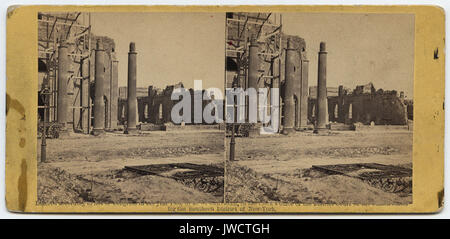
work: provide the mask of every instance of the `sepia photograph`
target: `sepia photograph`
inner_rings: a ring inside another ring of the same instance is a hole
[[[444,206],[445,52],[445,12],[439,6],[334,6],[316,5],[254,6],[100,6],[29,5],[9,7],[7,12],[6,79],[5,207],[9,212],[52,213],[237,214],[347,213],[438,213]],[[198,225],[183,224],[185,233]]]
[[[414,14],[307,13],[148,13],[66,12],[50,13],[40,12],[38,16],[38,182],[38,204],[80,204],[87,203],[110,204],[155,203],[264,203],[399,205],[412,203],[413,88],[414,76]]]
[[[225,125],[218,120],[223,108],[224,64],[224,13],[172,12],[39,12],[37,16],[38,26],[38,91],[37,204],[86,204],[201,203],[223,203],[224,187],[224,143]]]
[[[226,140],[225,201],[229,203],[271,203],[385,205],[406,205],[412,203],[412,195],[414,67],[415,14],[329,13],[307,13],[227,12],[226,17],[226,75],[225,84],[227,89],[226,104],[227,117]]]

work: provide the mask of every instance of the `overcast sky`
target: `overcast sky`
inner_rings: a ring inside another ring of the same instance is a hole
[[[283,31],[288,34],[297,35],[306,40],[308,56],[310,60],[309,77],[309,86],[317,85],[317,55],[320,41],[326,41],[328,51],[327,82],[328,86],[344,85],[353,89],[357,85],[373,82],[375,87],[390,90],[404,91],[408,98],[413,98],[414,56],[414,15],[404,14],[307,13],[283,13]],[[145,87],[152,85],[162,88],[169,84],[183,82],[186,88],[191,88],[195,79],[203,79],[203,87],[223,88],[225,57],[224,51],[225,25],[225,13],[92,13],[92,24],[94,34],[109,36],[115,40],[117,56],[119,61],[119,86],[126,86],[128,46],[131,41],[136,42],[138,62],[138,87]]]
[[[222,89],[224,85],[225,55],[224,51],[225,27],[225,13],[119,13],[91,13],[91,20],[93,34],[107,36],[115,40],[116,52],[119,62],[119,86],[127,86],[127,63],[129,44],[132,40],[136,43],[137,55],[137,87],[145,87],[152,85],[162,88],[170,84],[182,82],[186,88],[192,88],[195,80],[203,80],[203,88],[215,87]]]
[[[337,13],[283,13],[283,31],[288,34],[297,35],[305,39],[310,62],[309,75],[309,85],[317,85],[317,59],[320,42],[325,41],[327,45],[328,56],[327,61],[327,86],[334,86],[343,85],[353,89],[356,85],[365,84],[372,82],[377,89],[382,88],[388,90],[404,91],[408,98],[413,98],[414,60],[414,15],[408,14],[363,14],[347,13],[343,14]]]

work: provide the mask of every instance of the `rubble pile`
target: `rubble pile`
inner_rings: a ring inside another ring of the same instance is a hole
[[[304,153],[307,155],[321,156],[330,157],[351,157],[349,158],[357,157],[373,155],[378,154],[386,155],[390,155],[395,153],[399,151],[398,149],[388,146],[372,146],[368,147],[359,147],[329,148],[325,148],[319,151],[315,150],[309,150]]]

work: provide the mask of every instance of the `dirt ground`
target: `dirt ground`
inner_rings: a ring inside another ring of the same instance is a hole
[[[171,178],[152,175],[143,175],[124,170],[125,166],[153,164],[182,163],[191,163],[205,165],[212,165],[223,168],[224,156],[223,131],[215,130],[183,130],[170,132],[158,131],[146,132],[139,135],[126,135],[119,133],[107,133],[103,136],[97,137],[79,134],[75,134],[65,138],[47,140],[47,163],[38,163],[38,204],[67,203],[83,203],[87,202],[106,203],[192,203],[223,202],[223,191],[214,193],[206,193],[184,184]],[[39,146],[38,148],[38,160],[40,157]]]
[[[378,205],[405,204],[412,203],[412,195],[410,190],[406,190],[396,193],[387,192],[377,187],[373,187],[359,179],[341,175],[330,175],[310,168],[314,165],[349,164],[354,163],[375,163],[412,168],[412,131],[399,129],[390,130],[386,127],[364,131],[339,131],[326,135],[316,135],[311,132],[298,132],[293,135],[269,135],[252,138],[236,138],[236,161],[227,163],[226,167],[225,198],[226,202],[283,202],[309,204],[367,204]],[[230,138],[226,138],[228,146]]]
[[[214,166],[220,168],[224,168],[224,135],[222,131],[212,129],[172,131],[152,131],[133,136],[116,133],[108,133],[102,137],[74,134],[67,138],[47,140],[47,163],[38,163],[38,204],[69,203],[211,203],[230,202],[273,202],[315,204],[407,204],[412,202],[412,193],[407,190],[396,193],[389,193],[355,178],[341,175],[332,175],[310,168],[314,165],[347,164],[352,163],[377,163],[412,168],[412,131],[384,128],[363,131],[341,131],[326,135],[317,135],[310,132],[298,132],[293,135],[268,135],[251,138],[236,138],[236,161],[225,163],[225,188],[210,194],[183,182],[171,178],[152,175],[143,175],[125,170],[124,166],[131,166],[152,164],[189,163]],[[184,171],[177,169],[167,175]],[[230,138],[226,138],[226,142],[227,150]]]

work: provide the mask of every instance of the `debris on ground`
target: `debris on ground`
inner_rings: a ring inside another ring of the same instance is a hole
[[[112,204],[147,203],[218,203],[223,202],[223,157],[224,150],[223,137],[223,131],[214,132],[198,130],[173,133],[153,131],[149,133],[136,136],[109,134],[99,137],[86,136],[86,137],[51,139],[47,141],[47,158],[46,163],[38,163],[38,204],[72,204],[91,203]],[[212,166],[222,174],[213,181],[199,177],[201,187],[194,187],[183,181],[177,180],[177,176],[187,174],[189,170],[178,170],[171,172],[165,177],[153,175],[144,175],[124,169],[125,165],[164,164],[169,164],[177,162],[184,162],[188,164]]]

